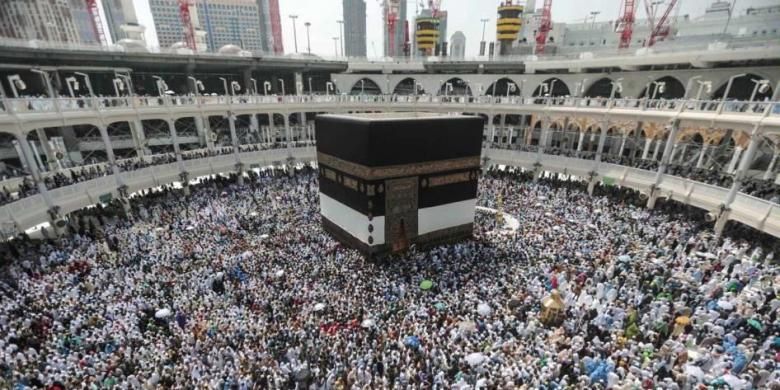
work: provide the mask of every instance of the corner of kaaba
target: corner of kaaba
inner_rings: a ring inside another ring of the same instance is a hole
[[[459,241],[472,236],[477,196],[483,126],[483,121],[480,117],[426,113],[385,113],[379,114],[321,115],[316,118],[317,154],[319,169],[320,209],[323,228],[340,242],[361,252],[368,257],[391,252],[396,253],[405,251],[413,244],[423,247]]]

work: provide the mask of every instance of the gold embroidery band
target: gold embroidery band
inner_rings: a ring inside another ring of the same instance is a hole
[[[457,183],[466,182],[470,180],[470,172],[460,172],[462,173],[457,173],[446,175],[430,177],[429,180],[429,186],[433,187]]]
[[[467,157],[454,159],[398,165],[394,165],[377,167],[371,167],[351,162],[320,152],[317,153],[318,162],[350,175],[366,180],[376,180],[397,177],[415,176],[462,169],[476,168],[480,168],[480,156]]]

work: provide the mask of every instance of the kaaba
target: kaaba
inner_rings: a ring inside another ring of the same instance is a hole
[[[367,256],[390,252],[403,252],[414,243],[422,247],[453,242],[472,236],[479,176],[483,123],[481,117],[424,113],[381,113],[377,114],[323,115],[316,117],[317,151],[319,171],[320,205],[323,228],[344,245],[357,249]]]

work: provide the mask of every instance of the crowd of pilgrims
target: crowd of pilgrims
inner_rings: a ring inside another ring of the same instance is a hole
[[[419,389],[601,389],[780,388],[778,317],[780,277],[774,256],[779,241],[735,225],[722,238],[714,237],[698,211],[662,200],[653,212],[642,207],[635,193],[615,187],[598,187],[591,197],[580,182],[544,177],[535,182],[527,172],[489,170],[480,180],[478,205],[500,210],[521,222],[516,230],[507,229],[498,217],[477,212],[473,240],[431,248],[413,248],[405,254],[367,259],[328,236],[319,225],[317,170],[304,167],[292,173],[278,168],[255,172],[239,187],[234,177],[216,177],[191,186],[191,195],[169,187],[131,198],[127,212],[117,203],[72,214],[66,235],[41,242],[22,235],[4,248],[0,287],[0,388],[99,389],[210,388],[219,389]],[[559,327],[540,323],[540,301],[557,289],[566,304],[566,317]],[[423,279],[433,281],[432,289],[420,289]]]
[[[730,188],[734,181],[734,175],[717,168],[696,167],[695,164],[681,163],[670,163],[665,170],[666,174],[685,178],[719,187]],[[740,192],[775,203],[780,203],[780,184],[775,182],[776,172],[768,179],[763,179],[763,175],[744,178]],[[611,155],[602,155],[603,162],[627,166],[652,171],[657,171],[660,163],[658,160]],[[590,160],[595,160],[598,153],[591,151],[579,151],[571,149],[556,147],[545,148],[544,153],[554,155]],[[510,147],[513,149],[530,152],[536,152],[539,147],[522,145]],[[505,145],[494,144],[493,147],[507,148]]]
[[[113,174],[111,168],[103,162],[92,162],[93,165],[70,169],[66,172],[59,171],[43,177],[44,185],[50,190]],[[161,153],[139,158],[131,158],[119,160],[115,163],[119,171],[131,171],[157,165],[173,163],[177,161],[175,153]],[[18,185],[17,189],[14,193],[4,185],[0,194],[0,206],[38,193],[38,188],[28,174]],[[219,146],[210,150],[202,149],[182,152],[182,160],[188,160],[227,155],[234,153],[233,146]],[[259,144],[239,145],[239,152],[255,152],[272,149],[285,148],[286,144],[277,142],[270,144]],[[305,145],[307,142],[296,142],[297,145]]]

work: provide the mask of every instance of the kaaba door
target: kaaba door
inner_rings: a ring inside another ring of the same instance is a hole
[[[385,196],[386,205],[385,212],[385,241],[390,247],[393,252],[405,251],[409,247],[411,240],[417,236],[418,222],[418,177],[410,177],[406,178],[385,180],[385,187],[386,191]]]

